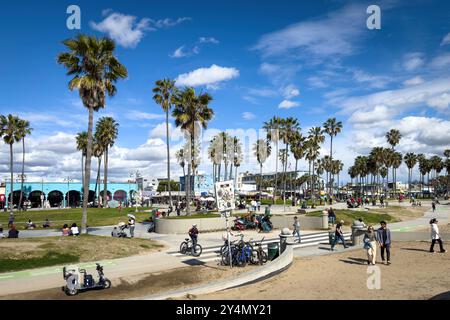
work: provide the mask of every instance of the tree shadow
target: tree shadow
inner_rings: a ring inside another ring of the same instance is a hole
[[[347,260],[343,259],[339,259],[341,260],[339,261],[350,264],[367,265],[367,259],[358,258],[348,257]]]

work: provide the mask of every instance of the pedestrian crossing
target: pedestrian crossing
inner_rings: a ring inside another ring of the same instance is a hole
[[[203,247],[202,253],[200,257],[194,257],[190,255],[184,255],[177,251],[168,252],[171,256],[179,258],[182,261],[186,261],[194,259],[203,262],[220,261],[220,249],[223,245],[223,244],[219,246]],[[301,243],[296,242],[292,245],[293,249],[316,246],[320,244],[324,244],[329,245],[329,232],[320,232],[316,233],[313,233],[301,235]],[[262,247],[266,252],[269,243],[278,243],[280,238],[270,238],[266,239],[262,242]],[[345,240],[349,240],[351,237],[351,233],[344,233]],[[290,236],[291,240],[297,241],[297,237]],[[250,241],[254,244],[258,244],[260,241]]]

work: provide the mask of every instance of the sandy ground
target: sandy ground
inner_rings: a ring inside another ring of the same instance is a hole
[[[363,299],[429,299],[438,295],[442,298],[450,299],[450,242],[446,242],[445,246],[449,252],[443,254],[439,253],[429,254],[429,242],[398,242],[392,248],[391,265],[382,265],[379,252],[377,261],[381,275],[380,289],[368,290],[367,281],[369,276],[365,250],[356,250],[332,255],[303,258],[297,258],[291,267],[286,271],[274,277],[258,283],[207,295],[195,297],[197,299],[231,300],[252,299],[309,299],[320,300]]]
[[[438,225],[440,234],[449,233],[450,233],[450,223],[439,223]],[[430,231],[430,227],[425,227],[423,228],[417,229],[417,231]]]
[[[228,267],[217,265],[217,262],[204,265],[174,269],[166,272],[161,272],[112,280],[112,287],[107,290],[95,290],[83,292],[73,297],[66,296],[61,287],[45,290],[27,293],[4,296],[0,296],[0,300],[90,300],[131,299],[183,288],[188,288],[222,278],[231,277],[242,272],[250,270],[247,268],[235,268],[231,270]],[[61,286],[65,285],[62,277]],[[94,280],[98,276],[94,273]]]

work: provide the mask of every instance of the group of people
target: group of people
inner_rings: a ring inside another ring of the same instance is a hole
[[[80,233],[79,229],[76,223],[73,223],[70,228],[68,225],[69,224],[64,224],[62,230],[62,236],[78,236]]]

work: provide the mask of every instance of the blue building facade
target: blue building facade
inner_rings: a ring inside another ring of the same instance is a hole
[[[83,188],[81,182],[24,182],[23,189],[23,201],[31,201],[31,207],[40,207],[43,201],[48,201],[51,207],[75,207],[81,205],[83,198]],[[128,183],[107,183],[107,192],[109,200],[114,200],[126,203],[131,200],[133,191],[138,191],[138,186],[134,183]],[[95,183],[90,183],[89,190],[89,197],[88,202],[93,202],[96,198],[96,189],[98,194],[103,195],[103,184],[97,185],[97,190]],[[21,185],[19,181],[12,184],[14,189],[13,196],[13,201],[14,205],[18,205],[20,197],[20,191]],[[5,191],[6,205],[9,205],[11,188],[10,183],[6,183],[6,193]]]
[[[214,184],[212,175],[196,175],[195,178],[195,182],[192,176],[191,177],[191,190],[195,191],[196,195],[208,194],[213,194],[214,192]],[[186,186],[185,177],[181,175],[180,180],[180,190],[182,191],[186,191]]]

